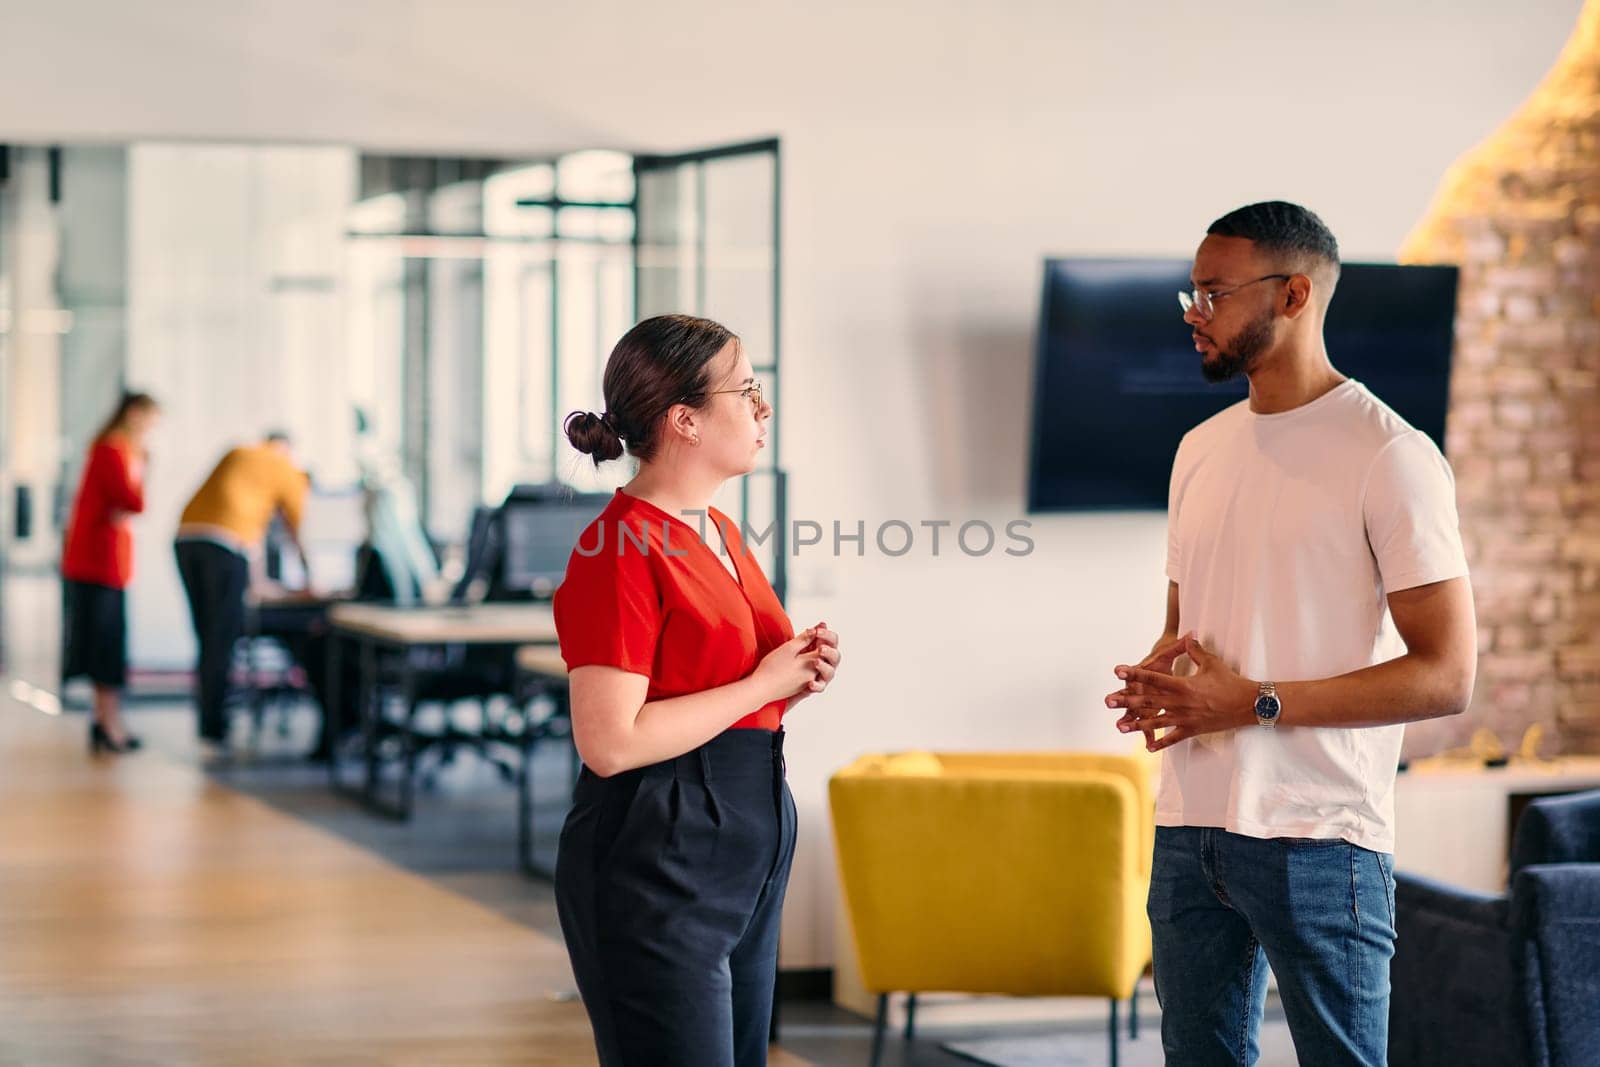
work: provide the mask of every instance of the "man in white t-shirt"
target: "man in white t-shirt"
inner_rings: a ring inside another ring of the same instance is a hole
[[[1272,201],[1240,208],[1212,224],[1193,261],[1192,291],[1179,294],[1206,378],[1249,377],[1249,397],[1192,429],[1179,445],[1170,485],[1166,632],[1145,661],[1115,668],[1125,687],[1106,698],[1125,734],[1141,730],[1151,751],[1163,750],[1149,909],[1164,1046],[1168,1064],[1254,1063],[1270,962],[1301,1064],[1383,1064],[1386,1060],[1390,960],[1393,954],[1393,792],[1404,722],[1460,713],[1469,703],[1477,664],[1474,614],[1448,464],[1435,446],[1359,383],[1337,372],[1324,346],[1323,323],[1340,272],[1337,242],[1318,217],[1298,205]]]

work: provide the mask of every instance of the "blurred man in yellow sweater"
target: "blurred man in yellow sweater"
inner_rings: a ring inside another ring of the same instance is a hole
[[[244,630],[246,594],[250,584],[253,559],[259,559],[272,517],[280,514],[310,583],[309,563],[298,532],[309,485],[308,476],[294,464],[287,435],[273,432],[260,443],[233,448],[219,462],[183,510],[175,546],[178,566],[191,610],[199,651],[195,682],[200,739],[219,745],[225,742],[228,725],[224,709],[233,646]]]

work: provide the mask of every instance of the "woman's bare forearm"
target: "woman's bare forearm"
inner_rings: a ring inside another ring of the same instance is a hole
[[[580,746],[580,753],[591,770],[605,777],[672,758],[699,747],[757,709],[774,700],[753,675],[730,684],[692,694],[645,703],[628,721],[608,723],[603,737],[593,738],[594,744]],[[584,752],[592,748],[594,760]]]

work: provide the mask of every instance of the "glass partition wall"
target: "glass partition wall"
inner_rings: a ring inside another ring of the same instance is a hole
[[[338,147],[175,144],[82,147],[12,146],[0,152],[0,426],[5,448],[0,467],[0,566],[46,574],[53,568],[85,447],[123,387],[156,392],[167,416],[151,447],[150,509],[137,537],[139,581],[129,597],[134,666],[176,669],[190,660],[187,620],[168,542],[183,502],[227,446],[271,429],[287,430],[320,490],[348,490],[372,462],[402,473],[414,488],[428,533],[449,552],[464,541],[474,507],[498,502],[517,484],[559,481],[582,491],[608,490],[633,476],[629,460],[597,470],[560,437],[567,412],[602,408],[601,375],[611,345],[637,318],[675,310],[717,318],[742,336],[773,407],[779,408],[779,151],[772,140],[671,157],[584,150],[545,161],[378,156]],[[747,526],[780,595],[784,590],[783,483],[776,431],[757,471],[716,503]]]
[[[781,283],[780,151],[778,141],[768,140],[667,156],[639,156],[634,159],[636,182],[635,301],[639,317],[682,310],[716,319],[741,337],[778,422],[782,413],[779,322]],[[780,453],[781,428],[774,425],[758,471],[726,489],[716,506],[745,523],[747,543],[755,550],[781,599],[787,597],[787,525],[785,480]]]

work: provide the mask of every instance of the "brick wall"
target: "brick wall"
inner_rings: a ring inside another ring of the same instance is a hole
[[[1412,727],[1406,750],[1416,756],[1461,744],[1475,728],[1489,727],[1513,750],[1530,723],[1545,725],[1544,752],[1600,752],[1600,0],[1588,0],[1558,64],[1515,116],[1449,170],[1434,204],[1402,249],[1402,261],[1456,263],[1462,270],[1447,439],[1477,599],[1481,667],[1473,709],[1467,716]]]

